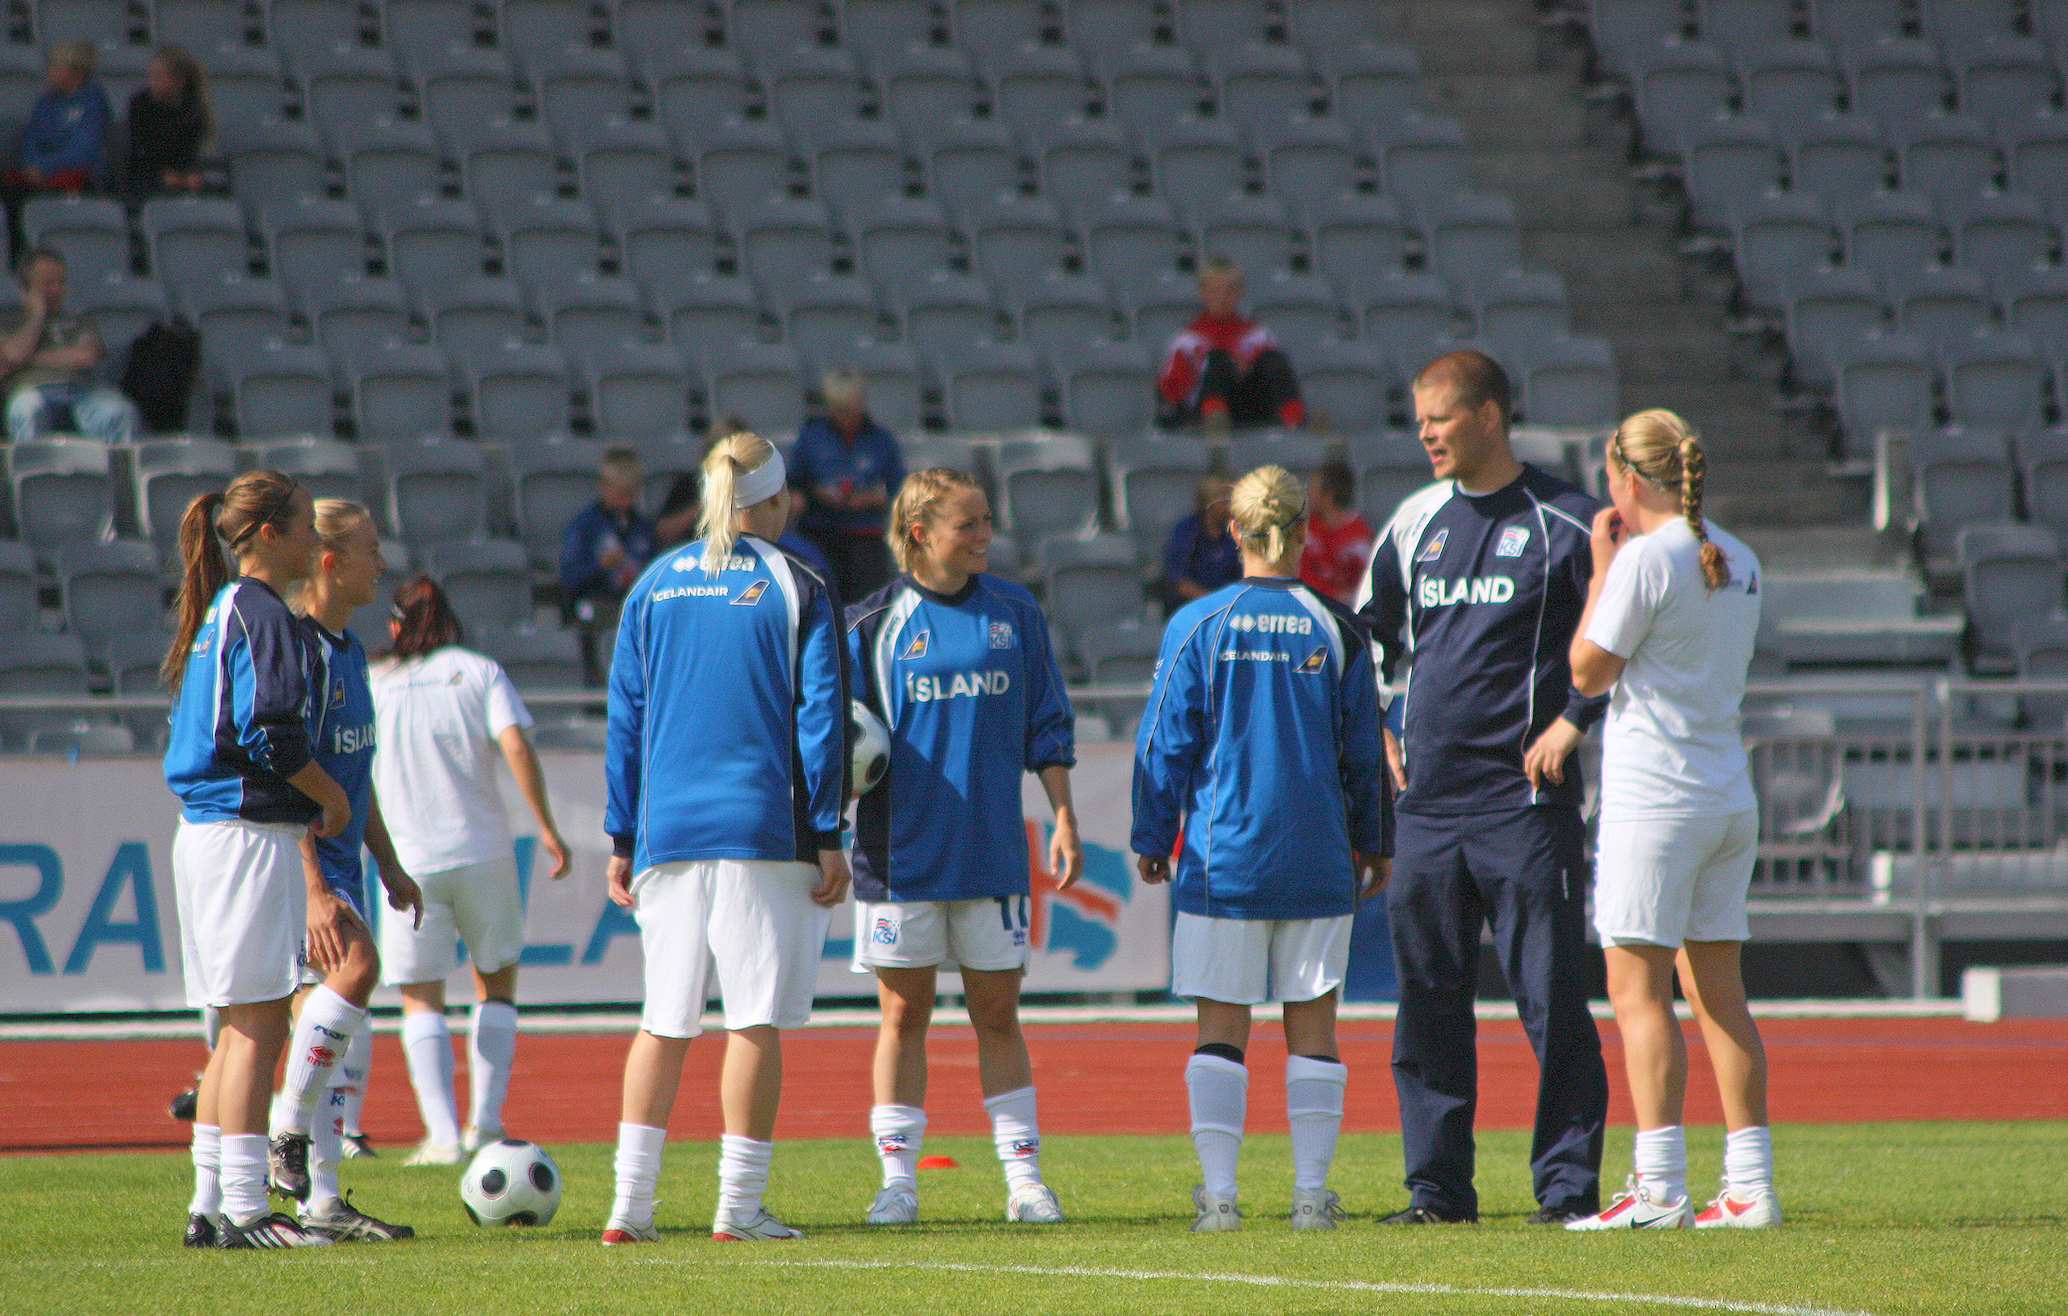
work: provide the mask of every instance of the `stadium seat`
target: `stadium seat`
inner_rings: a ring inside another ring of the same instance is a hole
[[[2000,430],[1952,428],[1914,432],[1909,439],[1914,511],[1921,549],[1928,559],[1943,557],[1953,552],[1967,527],[2012,521],[2015,510],[2015,485],[2007,436]]]
[[[68,544],[104,538],[112,532],[114,507],[108,446],[96,440],[73,437],[54,437],[13,444],[7,451],[9,481],[18,536],[43,560]]]
[[[274,118],[239,124],[228,149],[232,195],[249,210],[269,202],[301,195],[325,195],[328,189],[323,151],[314,129],[302,122],[287,122]]]
[[[685,152],[730,121],[743,120],[749,106],[749,81],[738,52],[682,42],[627,42],[620,31],[620,48],[632,51],[653,101],[655,119]],[[680,9],[679,0],[657,0],[669,9]]]
[[[1330,285],[1323,279],[1281,269],[1246,282],[1252,318],[1266,326],[1297,360],[1299,352],[1309,344],[1355,336],[1355,323],[1346,319]]]
[[[1131,191],[1134,177],[1134,150],[1122,129],[1091,119],[1058,125],[1043,135],[1040,162],[1041,192],[1067,212],[1101,204],[1115,194]]]
[[[664,278],[680,278],[697,271],[712,271],[719,247],[716,223],[707,205],[699,201],[667,195],[617,201],[604,210],[604,229],[617,243],[620,267],[627,276],[643,284]]]
[[[1389,274],[1402,271],[1408,240],[1398,204],[1389,198],[1351,193],[1312,198],[1303,209],[1310,265],[1315,272],[1334,281],[1350,304],[1357,306]]]
[[[68,284],[67,300],[78,312],[90,314],[107,353],[98,371],[100,377],[116,383],[121,378],[130,345],[147,329],[172,317],[166,291],[157,281],[116,275],[89,282],[74,280]]]
[[[915,44],[923,46],[930,44],[937,28],[932,0],[843,0],[840,26],[844,46],[867,57],[906,49]]]
[[[202,52],[209,77],[211,106],[217,120],[219,145],[230,154],[241,145],[248,128],[281,119],[286,99],[278,58],[272,51],[242,45],[240,37],[234,44],[200,43],[189,47]]]
[[[428,435],[444,435],[452,429],[452,386],[449,366],[443,353],[433,346],[392,340],[365,343],[349,356],[339,358],[342,374],[350,386],[356,434],[361,442],[413,441]],[[403,538],[414,540],[421,536],[405,532]]]
[[[1140,272],[1174,268],[1181,248],[1180,235],[1171,206],[1160,198],[1118,195],[1072,209],[1070,218],[1084,248],[1086,270],[1108,280],[1137,276]]]
[[[1928,118],[1897,125],[1892,135],[1897,144],[1901,187],[1928,197],[1940,205],[1981,195],[1994,187],[2000,169],[1992,135],[1985,122],[1965,115],[1935,114]]]
[[[1035,45],[1025,45],[983,58],[983,67],[995,116],[1020,132],[1034,132],[1050,124],[1084,116],[1087,112],[1088,75],[1081,60],[1073,49]],[[1119,115],[1109,95],[1106,110],[1122,123],[1131,122]]]
[[[585,383],[592,426],[596,432],[610,438],[656,438],[681,430],[688,425],[688,383],[679,354],[670,346],[647,343],[625,343],[584,353],[581,358],[581,375]]]
[[[1217,113],[1247,131],[1282,123],[1288,119],[1311,114],[1322,97],[1303,53],[1293,46],[1254,42],[1241,45],[1219,44],[1205,57],[1212,74]]]
[[[520,99],[513,62],[506,53],[465,43],[442,45],[429,44],[401,48],[400,56],[416,89],[422,119],[458,152],[515,119]]]
[[[1117,527],[1132,537],[1139,562],[1147,564],[1157,563],[1173,526],[1194,511],[1196,482],[1211,468],[1207,449],[1190,441],[1139,437],[1111,439],[1105,446],[1106,469]]]
[[[570,130],[565,136],[576,145],[575,161],[578,187],[584,199],[604,216],[651,199],[674,200],[679,190],[686,190],[687,172],[678,168],[673,146],[660,129],[648,122],[631,123],[619,120],[588,121]]]
[[[467,203],[424,197],[411,204],[382,214],[380,225],[390,273],[414,291],[454,281],[479,279],[485,272],[485,254],[480,221],[474,209]]]
[[[65,257],[69,279],[75,282],[95,281],[111,274],[127,274],[131,268],[131,243],[126,215],[118,202],[98,197],[47,194],[30,196],[22,205],[21,222],[27,246],[52,248]]]
[[[333,440],[326,434],[299,440],[285,440],[266,443],[258,449],[254,459],[255,466],[277,470],[294,478],[316,498],[337,498],[372,506],[378,511],[385,510],[385,497],[369,498],[362,476],[362,451],[358,446]]]
[[[557,436],[547,441],[513,442],[506,449],[512,489],[512,514],[518,540],[525,546],[535,567],[556,570],[563,531],[574,516],[596,502],[598,474],[606,444]]]
[[[2062,81],[2042,41],[2002,35],[1976,44],[1949,46],[1949,60],[1955,75],[1961,112],[1991,123],[2009,123],[2029,117],[2037,107],[2053,105]]]
[[[515,628],[531,623],[535,614],[531,595],[531,575],[524,546],[509,540],[449,540],[432,544],[424,550],[426,570],[443,587],[454,610],[464,624]]]
[[[294,66],[339,44],[356,45],[362,42],[362,19],[358,5],[351,0],[262,0],[260,7],[265,16],[267,44]]]
[[[812,179],[815,196],[836,211],[903,197],[906,189],[906,156],[902,137],[893,126],[878,120],[849,119],[817,125],[813,135]]]
[[[1046,22],[1041,0],[952,0],[949,9],[955,46],[987,58],[1025,45],[1041,43]]]
[[[1831,345],[1831,364],[1836,380],[1834,406],[1839,416],[1846,455],[1868,459],[1875,453],[1875,435],[1883,428],[1913,429],[1931,424],[1933,368],[1922,344],[1912,337],[1895,334],[1871,334],[1850,343]]]
[[[1189,216],[1197,207],[1211,206],[1229,195],[1242,193],[1247,180],[1247,155],[1241,135],[1233,125],[1219,119],[1176,120],[1160,127],[1149,153],[1153,190]],[[1125,164],[1105,186],[1092,188],[1087,195],[1100,196],[1127,183],[1128,173]],[[1067,203],[1069,196],[1050,186],[1046,193]]]
[[[881,287],[899,286],[922,278],[949,265],[952,248],[946,215],[936,202],[923,198],[889,195],[855,200],[840,209],[840,226],[847,236],[857,272]]]
[[[1112,51],[1155,42],[1158,37],[1159,20],[1153,0],[1070,0],[1064,8],[1066,41],[1081,52],[1093,57]]]
[[[1724,49],[1736,51],[1749,44],[1786,39],[1793,33],[1795,5],[1789,0],[1700,0],[1696,7],[1701,38]]]
[[[1980,271],[1955,267],[1931,267],[1888,278],[1884,284],[1889,302],[1895,307],[1901,331],[1919,339],[1931,352],[1940,353],[1965,342],[1993,324],[1994,312],[1986,278]]]
[[[2000,128],[2006,162],[2007,183],[2010,189],[2039,196],[2057,217],[2063,214],[2063,204],[2068,201],[2068,114],[2039,115]]]
[[[2057,233],[2038,198],[2024,193],[1989,193],[1942,202],[1942,213],[1952,231],[1955,263],[1997,279],[2017,279],[2035,267],[2052,265],[2058,246]]]
[[[415,289],[414,300],[418,316],[429,327],[431,340],[453,359],[467,359],[511,339],[523,339],[527,324],[522,291],[513,279],[476,277],[429,284]]]
[[[807,367],[819,372],[845,358],[858,340],[875,340],[885,336],[878,329],[882,318],[869,284],[851,276],[820,272],[805,283],[792,287],[782,299],[786,338]]]
[[[161,694],[161,664],[173,640],[172,634],[163,628],[112,635],[98,654],[109,676],[113,693],[118,696],[148,696]],[[169,736],[168,713],[163,709],[145,709],[121,713],[121,723],[127,727],[135,748],[162,750]]]
[[[1786,285],[1800,272],[1825,266],[1835,253],[1835,242],[1826,205],[1812,194],[1771,192],[1764,195],[1740,200],[1730,209],[1735,265],[1744,299],[1753,308],[1776,311],[1786,306]]]
[[[1319,432],[1358,433],[1376,429],[1384,425],[1390,408],[1388,398],[1393,382],[1392,371],[1378,346],[1363,342],[1319,342],[1304,345],[1293,359],[1302,396],[1308,410],[1310,427]]]
[[[974,113],[980,88],[968,58],[957,49],[907,46],[904,50],[879,56],[872,65],[885,117],[909,136],[922,141],[937,126],[971,118]]]
[[[1889,186],[1891,175],[1890,161],[1879,122],[1862,115],[1832,114],[1802,125],[1786,125],[1792,191],[1833,200],[1867,195]]]
[[[953,214],[1019,191],[1021,176],[1020,154],[1012,133],[1001,125],[964,119],[921,129],[906,127],[906,132],[925,151],[926,192]]]
[[[148,7],[154,44],[180,43],[195,51],[212,52],[220,45],[242,46],[250,34],[250,23],[242,0],[150,0]],[[217,88],[216,70],[210,68],[212,101]],[[220,114],[222,107],[218,101],[215,107]]]
[[[354,45],[336,45],[300,60],[297,66],[305,113],[313,124],[330,125],[356,121],[393,120],[400,114],[399,81],[393,55],[387,50]]]
[[[2015,30],[2020,12],[2026,6],[2014,4],[2009,0],[1919,0],[1920,28],[1926,34],[1952,48],[2005,38]]]
[[[389,531],[415,548],[436,541],[476,538],[487,531],[487,476],[482,446],[468,441],[448,439],[385,444],[379,451],[385,474],[385,521]]]
[[[1833,207],[1844,242],[1846,265],[1883,276],[1906,274],[1937,262],[1944,243],[1931,198],[1913,193],[1885,192],[1869,197],[1838,201]]]
[[[1613,351],[1605,339],[1574,337],[1545,342],[1525,370],[1523,381],[1523,407],[1531,424],[1566,427],[1603,428],[1615,425],[1621,419]]]
[[[504,212],[541,198],[556,197],[559,185],[556,148],[549,134],[541,127],[500,126],[469,145],[461,162],[466,196],[486,213]]]
[[[502,0],[496,8],[496,44],[523,62],[563,51],[568,47],[589,48],[594,38],[594,27],[589,6],[579,0]]]
[[[1945,107],[1948,85],[1938,48],[1928,41],[1883,35],[1851,43],[1841,48],[1851,110],[1880,118],[1890,124],[1924,117]]]
[[[2068,359],[2068,272],[2057,267],[2011,273],[1999,273],[1994,281],[1994,290],[2000,302],[2006,327],[2027,337],[2055,360]]]
[[[741,273],[767,293],[776,288],[794,288],[832,266],[836,240],[829,215],[821,201],[773,196],[727,206],[727,227],[734,237]]]
[[[405,340],[411,327],[408,297],[399,281],[351,272],[341,277],[308,280],[293,286],[293,298],[303,319],[310,325],[314,341],[335,360],[351,360],[391,340]]]
[[[1228,456],[1228,467],[1235,479],[1264,465],[1278,465],[1304,482],[1330,455],[1330,443],[1318,435],[1302,433],[1265,432],[1238,435],[1231,444]]]
[[[1728,109],[1735,89],[1734,79],[1721,50],[1703,42],[1668,42],[1643,51],[1634,73],[1633,88],[1645,146],[1653,155],[1676,156],[1684,149],[1688,130]]]
[[[532,438],[562,430],[567,423],[569,370],[564,355],[555,348],[507,341],[499,347],[458,361],[469,391],[475,433],[478,438]]]
[[[1043,579],[1044,611],[1052,629],[1059,633],[1069,653],[1082,659],[1077,640],[1087,628],[1120,619],[1140,618],[1144,604],[1144,583],[1132,540],[1118,534],[1099,534],[1085,537],[1051,536],[1039,543],[1038,556]]]
[[[161,629],[167,604],[156,550],[148,543],[120,539],[109,543],[70,543],[56,551],[54,562],[67,628],[92,653],[99,653],[109,638],[120,634]]]
[[[1333,119],[1300,118],[1279,124],[1257,148],[1263,163],[1268,193],[1292,209],[1311,217],[1315,210],[1346,194],[1354,194],[1359,182],[1358,147],[1353,133],[1344,122]]]
[[[1727,230],[1733,204],[1741,198],[1759,196],[1779,185],[1782,161],[1772,122],[1754,115],[1722,116],[1689,127],[1684,134],[1683,181],[1696,227],[1711,230]]]
[[[848,363],[861,372],[867,387],[867,411],[873,419],[908,443],[918,434],[923,418],[923,394],[921,372],[910,350],[901,344],[859,343],[854,345]]]
[[[1950,420],[1958,425],[2020,429],[2040,422],[2047,370],[2033,344],[2019,334],[1980,334],[1945,347],[1940,355],[1945,372],[1945,399]]]
[[[1087,681],[1094,686],[1150,686],[1155,671],[1162,628],[1134,616],[1109,619],[1091,619],[1077,632],[1076,645]],[[1123,739],[1131,739],[1147,700],[1114,699],[1098,702],[1113,733]]]
[[[154,545],[161,561],[177,561],[177,535],[180,518],[193,497],[223,490],[241,469],[233,446],[210,439],[182,438],[144,441],[136,447],[132,461],[136,518],[142,535]],[[0,614],[0,633],[6,633],[7,621]]]
[[[1432,482],[1430,463],[1410,434],[1386,435],[1383,440],[1353,447],[1352,457],[1357,476],[1358,506],[1370,525],[1382,532],[1402,500]]]
[[[2011,644],[2018,680],[2028,682],[2061,681],[2068,676],[2068,615],[2047,615],[2018,618],[2012,626]],[[2020,696],[2021,713],[2026,726],[2035,730],[2048,731],[2061,727],[2068,718],[2068,697],[2057,693],[2027,693]]]
[[[1020,339],[1046,360],[1078,345],[1115,337],[1116,322],[1102,285],[1095,280],[1056,269],[1013,299],[1012,306]]]
[[[1620,76],[1628,76],[1639,54],[1669,40],[1681,40],[1689,31],[1687,7],[1680,0],[1592,0],[1587,9],[1589,32],[1603,65]],[[1352,0],[1330,0],[1336,5],[1348,5]]]
[[[1121,286],[1118,296],[1133,339],[1153,351],[1160,351],[1201,313],[1196,278],[1175,270],[1163,269],[1153,271],[1153,277],[1137,280]]]
[[[904,290],[886,289],[886,295],[902,298],[897,308],[904,324],[906,338],[916,353],[928,358],[974,340],[989,340],[997,337],[998,319],[990,291],[976,280],[941,270],[918,284]]]
[[[455,44],[472,45],[476,35],[476,24],[472,7],[466,0],[381,0],[383,40],[387,48],[401,52],[416,50],[439,50]]]
[[[1373,156],[1377,159],[1384,192],[1409,206],[1418,206],[1434,198],[1447,197],[1471,186],[1470,154],[1461,122],[1447,116],[1419,114],[1368,126]]]
[[[1198,259],[1222,258],[1232,261],[1246,274],[1252,287],[1267,279],[1290,271],[1298,248],[1297,231],[1281,202],[1269,196],[1236,192],[1196,205],[1187,213],[1194,230],[1194,246]]]
[[[986,342],[963,342],[933,353],[933,370],[943,389],[948,428],[966,432],[1005,432],[1036,427],[1042,422],[1040,371],[1033,353],[1022,345]]]
[[[583,688],[584,672],[578,636],[569,630],[498,626],[485,624],[469,628],[467,639],[470,646],[496,662],[519,690],[566,690]]]
[[[492,230],[501,244],[504,272],[524,286],[595,271],[600,258],[597,225],[593,212],[584,204],[540,193],[486,207]]]
[[[1956,539],[1956,552],[1962,580],[1962,592],[1977,658],[1993,659],[2000,664],[2015,664],[2017,627],[2028,618],[2051,616],[2063,609],[2063,565],[2059,545],[2051,531],[2035,526],[2001,524],[1968,526]]]
[[[1786,313],[1786,336],[1792,355],[1790,368],[1798,379],[1814,383],[1828,383],[1833,379],[1834,359],[1839,349],[1850,347],[1864,335],[1892,327],[1886,322],[1879,278],[1861,269],[1810,267],[1782,280],[1781,300]]]
[[[154,276],[167,283],[180,283],[248,269],[247,243],[243,214],[236,202],[216,198],[190,197],[177,198],[157,197],[145,202],[139,212],[139,227],[147,242]]]
[[[730,346],[712,347],[701,354],[709,414],[714,417],[738,416],[758,434],[776,436],[794,435],[803,418],[803,369],[794,351],[782,345],[738,341]]]
[[[33,552],[18,540],[0,539],[0,633],[11,637],[40,628],[40,604],[36,576],[36,564]]]
[[[1388,272],[1363,294],[1366,336],[1383,347],[1404,373],[1412,374],[1434,356],[1430,344],[1453,333],[1458,318],[1443,282],[1432,275],[1395,270]]]
[[[1066,435],[1053,435],[1039,439],[1010,439],[1000,444],[993,455],[999,496],[994,510],[1003,528],[1022,544],[1035,544],[1050,536],[1088,533],[1097,522],[1098,486],[1091,445],[1084,439]]]
[[[2015,439],[2015,456],[2018,464],[2027,519],[2054,532],[2063,544],[2068,544],[2068,431],[2057,428],[2021,433]]]
[[[1479,336],[1503,342],[1533,342],[1569,334],[1569,306],[1565,283],[1557,274],[1513,268],[1491,273],[1472,282],[1465,291]]]
[[[1362,41],[1308,49],[1328,84],[1332,115],[1350,123],[1385,122],[1421,111],[1422,74],[1419,58],[1412,46]]]
[[[769,115],[793,142],[814,144],[825,127],[857,118],[864,100],[864,82],[853,54],[845,50],[802,45],[758,64],[765,88]]]
[[[31,632],[10,637],[8,644],[0,647],[0,696],[41,696],[78,698],[88,694],[87,654],[76,636]],[[23,750],[38,731],[69,730],[75,719],[75,713],[48,711],[0,711],[0,744]]]
[[[367,240],[360,208],[348,201],[306,195],[274,202],[261,208],[259,228],[265,240],[272,274],[285,282],[325,280],[352,273],[365,274],[368,263]]]
[[[985,204],[965,206],[956,222],[970,254],[970,270],[1010,292],[1023,293],[1039,284],[1050,272],[1062,268],[1069,248],[1067,230],[1054,204],[1044,198],[1010,196],[992,198]]]
[[[1199,117],[1208,103],[1207,90],[1192,54],[1183,48],[1153,45],[1140,45],[1103,54],[1094,64],[1107,117],[1137,135],[1161,131],[1165,125]]]
[[[684,277],[657,280],[648,284],[648,297],[657,311],[667,319],[669,340],[692,359],[711,349],[753,338],[758,331],[761,316],[753,290],[744,279],[697,270]]]
[[[600,275],[588,270],[539,279],[527,291],[536,318],[547,327],[549,341],[573,359],[628,343],[643,342],[647,337],[647,318],[638,287],[631,280]]]
[[[1177,42],[1202,54],[1223,46],[1259,43],[1266,40],[1274,22],[1262,0],[1189,0],[1185,5],[1171,5]]]
[[[812,0],[729,0],[726,16],[726,35],[729,43],[754,59],[762,59],[801,46],[815,46],[820,38],[822,22],[818,5]]]
[[[1784,38],[1735,47],[1734,56],[1746,113],[1763,117],[1778,125],[1811,123],[1836,110],[1842,85],[1829,49],[1821,42]]]
[[[1087,340],[1066,351],[1049,353],[1061,392],[1066,427],[1095,438],[1144,432],[1153,422],[1156,398],[1155,375],[1150,355],[1140,344]]]

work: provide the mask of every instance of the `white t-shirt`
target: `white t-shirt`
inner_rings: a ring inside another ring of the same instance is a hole
[[[1699,817],[1737,813],[1756,806],[1738,718],[1759,615],[1759,562],[1743,542],[1713,526],[1705,525],[1710,541],[1723,551],[1731,580],[1713,592],[1707,589],[1700,569],[1700,544],[1684,520],[1676,520],[1624,543],[1611,564],[1584,638],[1627,662],[1612,694],[1605,730],[1600,816],[1610,820],[1652,817]]]
[[[507,727],[529,727],[534,722],[505,673],[493,659],[450,645],[413,659],[383,661],[369,671],[379,741],[372,772],[385,820],[402,866],[414,876],[512,856],[512,837],[496,775],[502,754],[496,738]]]

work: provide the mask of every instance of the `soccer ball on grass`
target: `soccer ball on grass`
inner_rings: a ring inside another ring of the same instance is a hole
[[[556,1164],[543,1149],[527,1141],[505,1138],[483,1147],[471,1160],[460,1181],[460,1196],[465,1209],[477,1225],[546,1225],[554,1216],[562,1197],[562,1180]]]

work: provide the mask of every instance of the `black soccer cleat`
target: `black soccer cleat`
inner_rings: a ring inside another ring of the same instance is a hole
[[[366,1241],[392,1241],[414,1238],[414,1230],[411,1226],[387,1223],[362,1212],[351,1205],[349,1195],[324,1214],[302,1213],[300,1223],[303,1228],[323,1235],[335,1242]]]
[[[198,1104],[198,1088],[189,1088],[177,1094],[170,1102],[168,1108],[170,1116],[177,1121],[189,1122],[195,1120]]]
[[[1527,1224],[1559,1226],[1594,1215],[1598,1212],[1598,1205],[1591,1207],[1578,1202],[1542,1207],[1525,1218]]]
[[[308,1134],[290,1132],[273,1139],[269,1146],[269,1186],[275,1194],[298,1201],[307,1201],[311,1188],[308,1164],[310,1139]]]
[[[379,1154],[364,1132],[344,1134],[341,1138],[341,1159],[377,1158]]]
[[[197,1213],[189,1213],[182,1244],[188,1248],[211,1248],[217,1246],[218,1231],[214,1217]]]
[[[1430,1208],[1415,1206],[1410,1206],[1402,1210],[1381,1218],[1376,1223],[1383,1225],[1416,1225],[1446,1223],[1477,1223],[1477,1214],[1445,1214]]]
[[[247,1225],[238,1226],[225,1217],[220,1222],[216,1243],[219,1249],[279,1249],[330,1245],[332,1240],[325,1235],[304,1227],[291,1216],[276,1212],[263,1216]]]

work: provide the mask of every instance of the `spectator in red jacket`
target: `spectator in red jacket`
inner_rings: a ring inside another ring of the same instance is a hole
[[[1354,477],[1348,463],[1339,458],[1329,458],[1314,473],[1309,483],[1307,532],[1300,562],[1300,578],[1305,585],[1353,606],[1376,540],[1371,526],[1354,508]]]
[[[1199,280],[1202,314],[1173,338],[1158,377],[1159,423],[1169,427],[1198,424],[1211,431],[1224,432],[1234,425],[1296,427],[1305,420],[1305,411],[1291,364],[1267,328],[1237,314],[1244,287],[1241,269],[1225,258],[1215,257],[1203,263]]]

